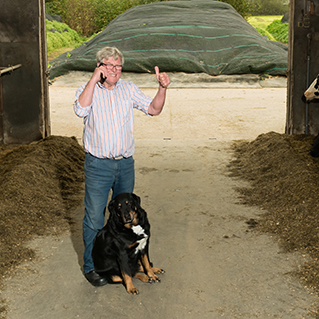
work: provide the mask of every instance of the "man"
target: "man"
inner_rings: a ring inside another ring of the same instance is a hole
[[[134,123],[133,114],[133,108],[136,108],[148,115],[153,116],[161,114],[165,101],[167,88],[170,83],[170,79],[166,73],[159,73],[159,68],[155,67],[156,78],[159,83],[158,91],[153,99],[144,95],[136,85],[129,81],[124,81],[120,78],[124,59],[123,54],[115,47],[105,47],[97,53],[97,65],[91,78],[88,82],[77,90],[75,100],[74,109],[77,116],[84,118],[83,142],[85,151],[85,215],[83,219],[83,238],[85,247],[83,268],[86,279],[94,286],[104,286],[107,280],[95,272],[91,254],[92,254],[93,242],[97,232],[104,226],[105,212],[110,189],[112,192],[112,198],[123,192],[133,192],[135,178],[133,154],[134,150],[133,127]]]

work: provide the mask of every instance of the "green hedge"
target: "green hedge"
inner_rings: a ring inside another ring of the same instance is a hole
[[[52,22],[46,19],[47,48],[47,53],[64,47],[80,45],[87,38],[82,38],[78,33],[70,28],[67,24],[54,21]],[[49,31],[52,29],[58,30],[54,32]]]

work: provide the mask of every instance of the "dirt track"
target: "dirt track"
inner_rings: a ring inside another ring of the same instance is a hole
[[[262,88],[257,82],[253,84],[238,82],[225,89],[225,83],[204,88],[175,88],[169,90],[165,110],[159,117],[150,119],[137,113],[135,123],[136,153],[136,193],[142,198],[142,205],[148,213],[152,228],[151,257],[154,264],[166,270],[161,283],[151,285],[135,282],[140,292],[140,296],[129,296],[121,286],[92,287],[81,274],[82,258],[81,219],[83,215],[83,206],[74,209],[75,225],[70,233],[58,238],[39,238],[30,243],[39,253],[40,261],[34,264],[22,265],[16,275],[6,281],[7,287],[4,293],[10,308],[8,319],[49,318],[213,318],[307,318],[307,313],[316,299],[294,279],[287,275],[303,258],[300,254],[283,254],[270,236],[257,234],[249,230],[245,221],[258,215],[261,210],[236,204],[239,196],[233,188],[244,183],[227,176],[227,165],[232,155],[229,148],[234,139],[255,139],[259,134],[271,131],[284,133],[286,88]],[[73,114],[72,107],[74,92],[79,81],[73,78],[70,82],[57,81],[50,87],[52,131],[55,135],[77,136],[80,141],[82,130],[82,121]],[[144,89],[150,96],[154,95],[155,89]]]

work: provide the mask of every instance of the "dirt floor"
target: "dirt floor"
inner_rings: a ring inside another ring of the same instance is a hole
[[[319,268],[317,202],[319,171],[318,160],[308,155],[314,137],[284,135],[286,90],[282,78],[259,82],[256,77],[226,78],[221,82],[206,80],[197,76],[185,79],[185,75],[174,75],[164,112],[158,117],[150,119],[136,112],[135,127],[136,151],[136,182],[135,193],[141,197],[143,208],[147,211],[152,228],[151,257],[154,265],[165,269],[161,283],[152,285],[134,281],[140,292],[139,296],[129,296],[121,285],[109,285],[99,288],[92,287],[82,275],[82,255],[81,220],[83,216],[83,151],[81,147],[82,121],[73,114],[72,106],[75,90],[89,75],[82,73],[74,73],[56,80],[50,87],[52,138],[20,147],[8,146],[0,148],[0,179],[2,191],[0,195],[0,260],[2,305],[0,316],[10,319],[59,318],[229,318],[319,318],[317,310],[319,286],[317,274]],[[123,75],[134,78],[148,95],[153,96],[155,92],[151,78]]]

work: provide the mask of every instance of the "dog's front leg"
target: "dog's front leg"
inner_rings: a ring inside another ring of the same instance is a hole
[[[147,254],[143,254],[141,257],[141,262],[147,275],[149,279],[149,282],[160,282],[160,280],[158,276],[156,276],[153,270],[153,269],[150,264]]]
[[[132,295],[137,295],[139,293],[137,289],[138,288],[135,288],[132,281],[132,277],[128,275],[123,271],[122,270],[122,275],[125,286],[128,293]]]

